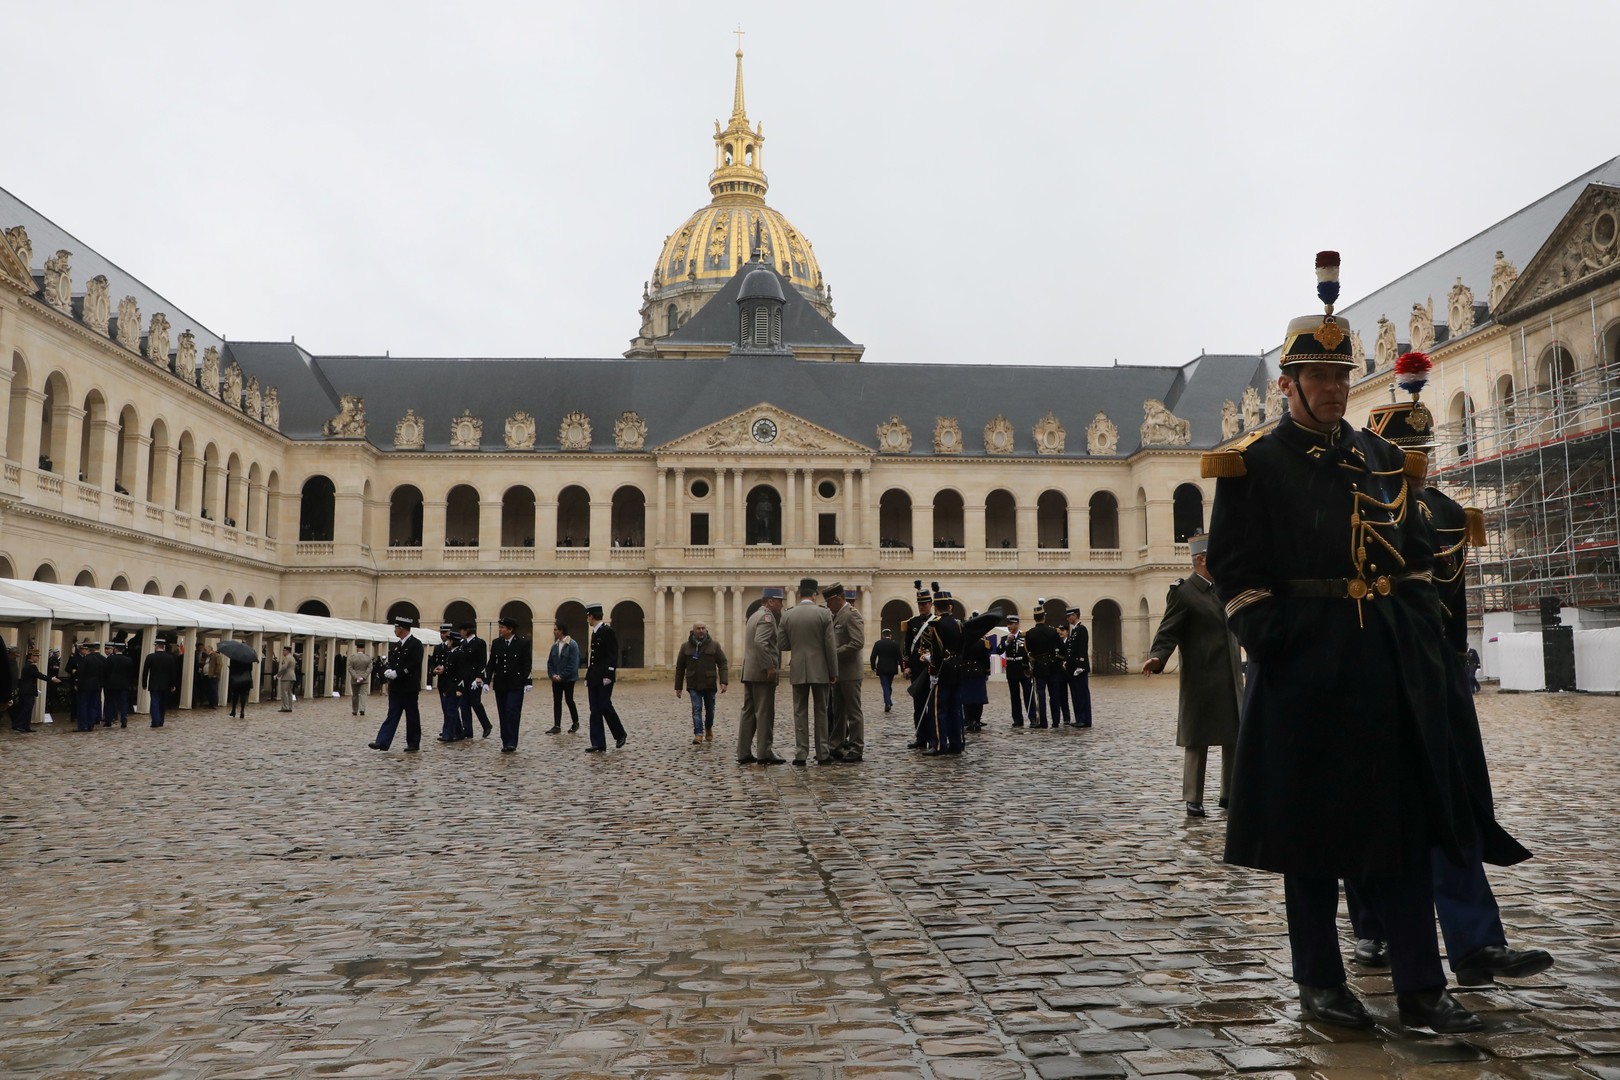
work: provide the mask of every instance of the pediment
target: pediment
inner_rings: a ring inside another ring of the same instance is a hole
[[[765,455],[802,454],[871,455],[872,449],[768,403],[763,403],[731,415],[656,448],[656,453],[725,454],[749,453]]]
[[[0,275],[7,279],[15,286],[19,287],[32,294],[37,290],[31,270],[14,249],[2,230],[0,232]]]
[[[1495,316],[1500,321],[1510,321],[1548,307],[1620,272],[1620,188],[1601,184],[1588,185],[1502,299]]]

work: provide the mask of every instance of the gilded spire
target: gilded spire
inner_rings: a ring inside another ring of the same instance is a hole
[[[743,52],[741,42],[741,37],[745,32],[740,27],[734,32],[738,37],[738,45],[736,53],[736,67],[733,109],[731,115],[731,120],[733,124],[741,123],[745,128],[747,126],[743,74]]]
[[[763,170],[762,151],[763,138],[762,124],[751,127],[746,112],[743,76],[741,38],[743,32],[740,28],[735,32],[738,36],[733,107],[729,122],[723,129],[717,120],[715,124],[716,164],[710,178],[710,191],[717,201],[761,203],[769,183]]]

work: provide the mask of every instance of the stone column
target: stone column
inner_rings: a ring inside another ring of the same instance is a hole
[[[912,542],[914,550],[917,554],[928,553],[928,565],[932,565],[932,553],[934,534],[933,505],[914,502],[912,506]]]
[[[151,440],[150,436],[132,432],[126,441],[125,452],[125,473],[128,479],[120,478],[128,489],[132,498],[139,501],[146,498],[150,474]]]
[[[204,491],[201,505],[208,511],[210,520],[218,524],[223,524],[224,487],[226,474],[225,465],[216,461],[204,464]],[[341,534],[334,532],[334,538]],[[340,492],[338,499],[343,497]]]
[[[243,530],[260,536],[266,534],[268,506],[268,488],[264,483],[254,484],[248,483]]]
[[[724,633],[726,627],[729,623],[726,612],[725,605],[727,586],[723,585],[715,585],[713,589],[714,596],[712,624],[710,628],[710,636],[718,643],[724,643],[726,639]],[[730,655],[728,650],[728,660]]]
[[[976,507],[964,503],[964,546],[968,551],[982,552],[987,548],[986,507],[982,502]]]
[[[306,700],[313,696],[315,684],[314,675],[314,667],[315,637],[311,635],[306,635],[302,643],[301,653],[302,675],[299,683],[298,696]]]
[[[880,533],[878,505],[874,498],[871,470],[861,470],[860,476],[862,489],[861,498],[861,543],[872,549],[874,558],[880,542]]]
[[[685,511],[685,467],[678,467],[673,470],[674,482],[673,500],[674,510],[674,546],[684,547],[690,542],[690,530]]]
[[[254,704],[260,703],[261,699],[262,671],[263,664],[262,660],[252,667],[253,680],[248,696],[248,702]],[[263,651],[264,635],[263,631],[255,631],[250,635],[249,643],[256,656],[263,657]]]
[[[555,548],[557,541],[557,517],[558,505],[555,498],[546,501],[536,500],[535,538],[536,548],[540,551],[550,551]]]
[[[0,459],[6,459],[11,416],[10,397],[10,390],[14,377],[13,370],[9,364],[0,364],[0,407]],[[15,327],[15,316],[0,316],[0,358],[13,352],[6,331]]]
[[[362,534],[363,510],[363,493],[357,490],[336,492],[334,498],[333,544],[349,547],[356,551],[359,545],[367,541]],[[211,511],[216,521],[223,522],[222,514],[216,509]]]
[[[243,475],[239,474],[228,478],[225,506],[225,516],[237,522],[236,528],[245,530],[247,503],[249,495],[247,478]],[[368,536],[363,542],[369,543],[374,542]],[[364,514],[362,509],[362,519]]]
[[[502,538],[502,502],[498,499],[493,500],[481,498],[479,509],[479,548],[492,550],[497,557]]]
[[[1089,557],[1089,505],[1070,503],[1067,508],[1067,522],[1069,549],[1072,555],[1078,557],[1082,555]]]
[[[176,509],[180,512],[193,515],[197,514],[201,507],[199,487],[199,480],[203,462],[194,454],[188,457],[181,454],[178,471],[179,489],[176,493],[177,498]]]
[[[666,502],[667,469],[660,467],[655,470],[654,546],[661,546],[667,543],[667,525]]]
[[[741,672],[745,647],[744,636],[746,627],[745,608],[745,588],[740,585],[732,585],[731,590],[732,612],[732,654],[735,658],[738,682],[741,683]]]
[[[861,542],[861,535],[856,518],[855,479],[855,470],[846,468],[843,473],[843,511],[838,529],[838,537],[847,548]]]
[[[178,447],[172,444],[156,450],[152,464],[156,469],[156,474],[150,476],[151,495],[149,502],[167,509],[174,506],[176,493],[170,483],[177,476],[179,452]]]
[[[181,658],[181,671],[179,708],[189,710],[192,706],[196,666],[195,662],[198,633],[197,628],[188,628],[181,631],[180,635],[183,646],[183,654]]]
[[[672,641],[679,643],[684,641],[687,634],[688,628],[684,618],[684,585],[674,585],[673,590],[673,612]],[[673,663],[668,654],[660,658],[660,663]],[[666,650],[667,654],[673,650]]]
[[[17,463],[28,468],[36,468],[43,420],[43,405],[46,398],[42,390],[31,387],[24,392],[23,410],[21,418],[21,435],[19,439],[19,455]],[[0,450],[4,449],[9,443],[0,445]],[[46,651],[42,645],[42,661]],[[41,694],[39,699],[43,702],[45,695]]]
[[[119,426],[117,422],[103,419],[91,422],[91,460],[83,465],[89,484],[109,491],[113,489],[113,482],[118,479],[114,474],[117,460]]]
[[[429,550],[443,552],[447,522],[447,503],[444,499],[424,500],[423,511],[422,546],[425,551]]]
[[[86,414],[83,410],[64,403],[57,403],[53,409],[51,446],[48,452],[54,464],[56,474],[70,481],[77,481],[81,466],[81,425]]]
[[[1015,518],[1016,526],[1015,546],[1021,550],[1036,550],[1039,546],[1038,521],[1038,506],[1034,504],[1016,506]]]
[[[797,500],[797,485],[798,469],[786,469],[785,492],[782,503],[781,528],[781,538],[784,546],[790,545],[796,542],[793,526],[797,516],[794,511]]]
[[[666,587],[662,585],[654,585],[653,647],[652,662],[647,666],[654,667],[661,666],[663,657],[667,656],[666,617]]]
[[[40,653],[39,666],[42,671],[46,670],[53,633],[53,618],[48,617],[34,621],[32,640]],[[42,687],[34,707],[34,711],[30,720],[30,724],[42,724],[49,694],[48,683]],[[26,661],[27,645],[19,629],[19,673],[21,668],[21,662]]]
[[[741,468],[729,470],[733,479],[734,504],[732,508],[732,543],[740,548],[746,544],[746,494],[744,473]]]
[[[801,533],[802,541],[807,547],[819,543],[819,533],[816,527],[815,506],[815,493],[816,481],[813,469],[805,469],[803,475],[803,488],[801,492],[802,508],[802,520]]]

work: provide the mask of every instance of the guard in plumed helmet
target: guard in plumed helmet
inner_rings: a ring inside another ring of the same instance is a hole
[[[908,692],[913,704],[914,740],[906,745],[908,749],[927,750],[934,746],[931,729],[925,729],[924,716],[931,703],[931,687],[926,662],[921,659],[920,650],[923,636],[935,617],[933,609],[933,594],[939,583],[932,583],[932,588],[925,588],[921,579],[914,581],[918,614],[900,622],[900,645],[902,652],[902,673],[908,680]]]
[[[1518,978],[1536,974],[1552,966],[1553,957],[1543,949],[1517,950],[1508,946],[1498,906],[1484,871],[1484,863],[1513,866],[1531,855],[1496,822],[1491,784],[1465,663],[1468,646],[1465,568],[1468,547],[1484,543],[1484,517],[1477,509],[1465,508],[1430,484],[1414,479],[1411,484],[1419,500],[1417,508],[1433,535],[1435,580],[1445,636],[1446,702],[1453,745],[1468,792],[1479,839],[1455,862],[1436,852],[1432,860],[1435,904],[1450,966],[1462,985],[1486,984],[1500,976]],[[1434,419],[1419,398],[1431,363],[1423,353],[1401,355],[1395,366],[1398,381],[1412,399],[1372,409],[1368,428],[1406,449],[1430,452],[1434,450]],[[1384,928],[1356,889],[1347,886],[1346,899],[1357,940],[1354,960],[1363,966],[1380,967],[1388,963]]]
[[[964,719],[960,699],[961,661],[964,642],[961,621],[956,618],[953,598],[949,590],[939,590],[936,585],[934,596],[935,618],[922,637],[920,655],[927,667],[930,684],[929,707],[924,716],[923,727],[933,745],[925,752],[933,755],[960,755],[963,750]]]
[[[1350,880],[1382,919],[1390,941],[1394,989],[1402,1023],[1450,1033],[1480,1029],[1480,1021],[1448,993],[1435,936],[1429,853],[1437,846],[1456,859],[1473,839],[1465,792],[1458,787],[1445,712],[1445,675],[1429,533],[1415,504],[1410,480],[1424,476],[1427,459],[1344,421],[1350,381],[1358,365],[1351,355],[1350,328],[1332,312],[1338,293],[1338,254],[1317,255],[1318,291],[1326,313],[1292,320],[1283,344],[1278,385],[1289,407],[1274,429],[1203,457],[1203,476],[1218,478],[1210,529],[1209,568],[1232,629],[1252,660],[1235,756],[1225,854],[1226,862],[1283,874],[1293,968],[1304,1016],[1340,1025],[1369,1026],[1372,1018],[1347,987],[1336,927],[1339,879]]]

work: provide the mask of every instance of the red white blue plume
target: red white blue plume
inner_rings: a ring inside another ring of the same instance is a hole
[[[1339,280],[1340,256],[1337,251],[1321,251],[1316,254],[1315,265],[1318,282],[1317,290],[1319,298],[1325,306],[1327,315],[1332,315],[1334,306],[1339,296]]]
[[[1427,354],[1420,351],[1412,351],[1403,354],[1395,360],[1394,369],[1398,385],[1416,397],[1427,383],[1429,373],[1433,365]]]

